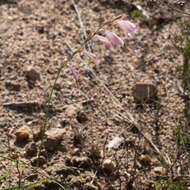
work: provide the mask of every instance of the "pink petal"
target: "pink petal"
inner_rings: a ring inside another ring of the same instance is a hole
[[[114,51],[113,45],[112,44],[107,38],[100,35],[95,35],[95,38],[102,42],[112,51]]]
[[[80,53],[87,56],[94,60],[97,60],[97,56],[94,54],[86,50],[84,50]]]
[[[119,47],[124,46],[124,41],[118,36],[114,33],[107,30],[102,29],[101,32],[107,36],[107,38],[111,40],[112,44],[113,44]]]
[[[136,33],[137,32],[137,28],[136,28],[135,24],[132,23],[128,21],[122,20],[118,20],[117,22],[116,20],[116,24],[124,31],[126,37],[128,37],[128,36],[132,34],[130,33]]]
[[[75,80],[78,81],[77,73],[76,72],[74,68],[68,64],[67,66],[68,66],[72,73]]]

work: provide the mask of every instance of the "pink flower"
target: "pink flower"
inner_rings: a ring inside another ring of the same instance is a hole
[[[131,34],[132,33],[136,33],[137,32],[137,28],[136,28],[135,24],[132,23],[128,21],[123,20],[120,20],[116,21],[116,23],[124,32],[127,39]]]
[[[102,29],[101,32],[106,35],[106,36],[110,41],[111,39],[112,44],[118,47],[120,47],[124,46],[124,41],[118,36],[114,33],[107,30]]]
[[[113,45],[112,44],[107,38],[100,35],[95,35],[95,38],[102,42],[112,51],[114,51]]]
[[[94,60],[97,60],[97,56],[94,54],[86,50],[84,50],[80,53],[87,56]]]
[[[76,82],[77,81],[78,81],[77,73],[76,72],[74,68],[68,64],[67,65],[71,71]]]

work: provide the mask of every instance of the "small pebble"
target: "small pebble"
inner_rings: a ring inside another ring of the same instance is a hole
[[[19,128],[15,133],[16,139],[18,141],[24,141],[29,139],[30,137],[30,131],[28,127],[23,127]]]
[[[46,137],[44,143],[45,148],[50,151],[56,150],[55,149],[58,144],[60,144],[60,143],[62,139],[64,134],[66,134],[66,130],[65,129],[57,128],[52,128],[45,133]]]
[[[164,175],[166,174],[166,169],[160,166],[154,168],[154,172],[159,174]]]
[[[108,159],[104,160],[103,164],[103,168],[107,170],[108,171],[113,172],[115,170],[116,166],[115,161],[114,163],[111,159]]]
[[[141,162],[142,163],[145,165],[151,165],[151,157],[150,156],[146,154],[142,154],[139,158],[139,159]]]

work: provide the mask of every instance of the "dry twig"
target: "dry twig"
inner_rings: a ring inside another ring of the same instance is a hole
[[[27,101],[25,102],[16,102],[6,103],[2,103],[1,106],[8,107],[24,107],[29,106],[27,107],[32,106],[39,106],[40,104],[36,101]]]
[[[84,27],[81,17],[80,12],[74,0],[72,0],[72,3],[75,10],[77,14],[79,22],[81,28],[83,33],[83,37],[84,41],[88,38],[85,27]],[[91,51],[92,51],[92,49],[89,41],[87,44],[87,48]]]

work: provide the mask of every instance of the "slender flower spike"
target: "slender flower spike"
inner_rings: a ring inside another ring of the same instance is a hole
[[[101,32],[106,35],[106,36],[112,43],[114,45],[118,47],[120,47],[124,46],[124,41],[118,36],[114,33],[104,29],[102,29]]]
[[[112,44],[107,38],[100,35],[95,35],[95,38],[102,42],[112,51],[114,51],[113,45]]]
[[[97,60],[97,56],[94,54],[86,50],[84,50],[80,53],[83,55],[85,55],[94,60]]]
[[[136,28],[135,24],[132,23],[128,21],[123,20],[120,20],[116,21],[116,23],[124,32],[127,39],[132,33],[136,33],[137,32],[137,28]]]

